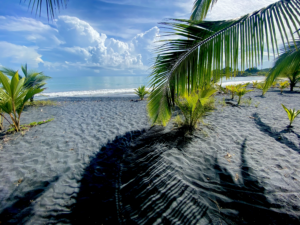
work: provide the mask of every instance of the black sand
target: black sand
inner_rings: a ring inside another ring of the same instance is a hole
[[[268,92],[265,98],[261,98],[258,91],[246,94],[252,98],[252,106],[244,106],[240,108],[229,106],[222,107],[218,102],[227,96],[218,96],[216,101],[217,109],[203,121],[207,124],[199,126],[202,130],[184,137],[181,132],[173,128],[171,123],[165,128],[149,126],[146,111],[146,102],[130,102],[130,98],[58,98],[62,105],[55,107],[29,108],[22,119],[23,123],[48,119],[53,116],[55,120],[47,124],[32,128],[23,136],[19,134],[2,137],[0,156],[0,224],[299,224],[300,216],[300,135],[300,118],[295,119],[293,129],[287,129],[288,121],[287,116],[280,103],[300,110],[299,93],[291,94],[287,92],[282,95],[277,91]],[[253,105],[260,101],[258,108]]]

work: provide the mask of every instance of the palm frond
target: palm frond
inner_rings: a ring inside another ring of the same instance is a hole
[[[193,8],[191,17],[190,19],[194,21],[199,21],[203,20],[206,16],[210,7],[214,7],[212,6],[219,0],[195,0]]]
[[[174,105],[174,95],[179,95],[187,91],[189,93],[217,81],[222,76],[221,69],[225,67],[227,77],[234,75],[238,72],[239,68],[243,71],[247,68],[252,68],[262,64],[265,50],[269,60],[272,52],[274,56],[279,53],[278,48],[279,41],[276,38],[277,33],[280,33],[282,43],[287,43],[287,50],[295,41],[295,37],[300,32],[294,32],[300,24],[298,17],[300,6],[300,0],[281,0],[251,14],[246,15],[237,19],[216,22],[208,21],[197,22],[188,20],[174,20],[171,22],[163,24],[174,29],[167,35],[176,35],[181,37],[177,39],[168,40],[157,49],[158,56],[154,64],[151,76],[152,77],[150,85],[154,90],[150,96],[148,106],[150,119],[155,123],[160,117],[167,121],[171,115],[171,106]],[[292,37],[292,43],[288,40]]]
[[[54,19],[55,17],[56,10],[60,11],[61,8],[66,7],[67,3],[70,0],[44,0],[45,5],[47,13],[48,20],[50,19],[48,18]],[[29,1],[28,8],[31,8],[31,12],[33,12],[35,9],[35,14],[41,16],[43,5],[43,0],[27,0]],[[26,2],[26,0],[23,1]],[[21,1],[23,0],[19,0]]]

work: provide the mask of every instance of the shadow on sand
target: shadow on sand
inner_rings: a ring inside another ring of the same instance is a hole
[[[205,160],[205,165],[201,165],[201,155],[198,151],[189,156],[186,151],[194,142],[194,137],[184,137],[182,132],[178,130],[166,132],[163,128],[155,127],[146,132],[142,131],[129,132],[122,136],[117,137],[102,148],[94,157],[86,168],[80,181],[81,185],[74,204],[70,206],[68,213],[56,212],[49,212],[52,216],[47,218],[50,225],[59,223],[68,224],[296,224],[300,221],[289,214],[282,214],[277,211],[282,205],[272,204],[267,200],[265,188],[261,186],[248,164],[245,156],[247,140],[245,139],[241,147],[241,154],[240,177],[236,180],[229,171],[219,163],[216,157]],[[201,175],[211,173],[211,181]],[[187,167],[182,168],[180,162]],[[26,219],[30,219],[29,213]]]
[[[15,190],[6,200],[7,203],[1,204],[0,213],[0,224],[24,224],[28,222],[34,214],[33,207],[33,202],[36,200],[51,188],[53,184],[59,180],[59,176],[55,176],[52,180],[39,182],[34,181],[30,183],[35,183],[34,187],[31,191],[22,192],[22,188],[18,186]]]
[[[254,120],[259,129],[264,133],[273,138],[278,142],[283,144],[292,149],[300,154],[300,148],[294,143],[290,141],[285,137],[280,134],[287,133],[291,133],[295,134],[298,138],[299,140],[300,136],[296,133],[294,132],[292,128],[288,128],[283,130],[279,132],[274,129],[266,124],[262,122],[258,114],[256,113],[255,112],[252,116],[255,118]]]

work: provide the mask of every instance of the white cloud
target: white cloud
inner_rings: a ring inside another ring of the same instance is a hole
[[[67,45],[72,46],[76,46],[85,47],[93,45],[91,44],[96,44],[100,45],[104,47],[104,43],[107,38],[106,34],[100,34],[88,23],[76,17],[66,16],[59,16],[57,22],[58,29],[60,34],[65,40]]]
[[[248,1],[242,0],[219,0],[209,12],[207,16],[206,20],[224,20],[237,18],[249,13],[251,13],[262,8],[267,6],[277,1],[278,0],[246,0]]]
[[[44,32],[46,31],[55,30],[55,29],[48,25],[44,24],[41,22],[37,20],[31,18],[23,17],[18,17],[6,16],[8,17],[1,16],[0,19],[0,29],[3,30],[16,32],[20,31],[33,32]]]
[[[38,54],[36,50],[38,49],[30,47],[29,47],[12,44],[4,41],[0,41],[0,47],[1,51],[0,58],[5,59],[3,58],[8,59],[9,62],[21,64],[22,63],[27,63],[32,67],[37,68],[39,63],[43,62],[42,58],[41,60],[42,55]]]
[[[55,22],[57,26],[54,28],[33,19],[13,17],[0,17],[0,30],[4,30],[8,36],[13,32],[17,33],[18,37],[22,37],[28,43],[34,43],[36,47],[28,47],[6,42],[1,42],[0,49],[2,53],[2,58],[8,58],[11,63],[19,64],[26,63],[33,67],[37,67],[39,63],[43,63],[44,66],[52,69],[70,65],[82,68],[90,68],[97,71],[101,68],[120,70],[146,70],[148,65],[149,59],[153,57],[151,52],[153,48],[154,41],[158,40],[159,30],[156,26],[145,32],[137,34],[133,39],[126,42],[112,38],[107,38],[106,34],[100,33],[88,23],[76,17],[66,16],[59,16]],[[41,50],[47,61],[42,61],[42,54],[37,53]]]

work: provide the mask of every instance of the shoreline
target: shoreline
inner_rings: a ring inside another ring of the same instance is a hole
[[[0,221],[5,224],[137,224],[143,223],[218,224],[242,224],[252,224],[258,221],[265,224],[298,224],[300,217],[300,147],[300,118],[295,118],[293,131],[287,131],[288,120],[286,113],[281,107],[281,102],[289,108],[300,109],[299,94],[286,91],[281,96],[279,89],[268,91],[265,98],[260,97],[261,91],[256,90],[247,94],[244,99],[252,98],[252,106],[241,105],[241,109],[234,107],[221,105],[223,99],[230,99],[229,95],[217,95],[216,100],[217,109],[203,120],[206,125],[199,125],[200,130],[185,138],[174,129],[171,121],[165,129],[159,126],[150,127],[146,110],[146,101],[131,102],[139,97],[66,97],[55,98],[62,104],[58,106],[30,107],[25,110],[21,123],[25,123],[54,117],[54,121],[32,128],[24,134],[18,134],[2,137],[0,155],[0,176],[3,181],[0,185]]]

